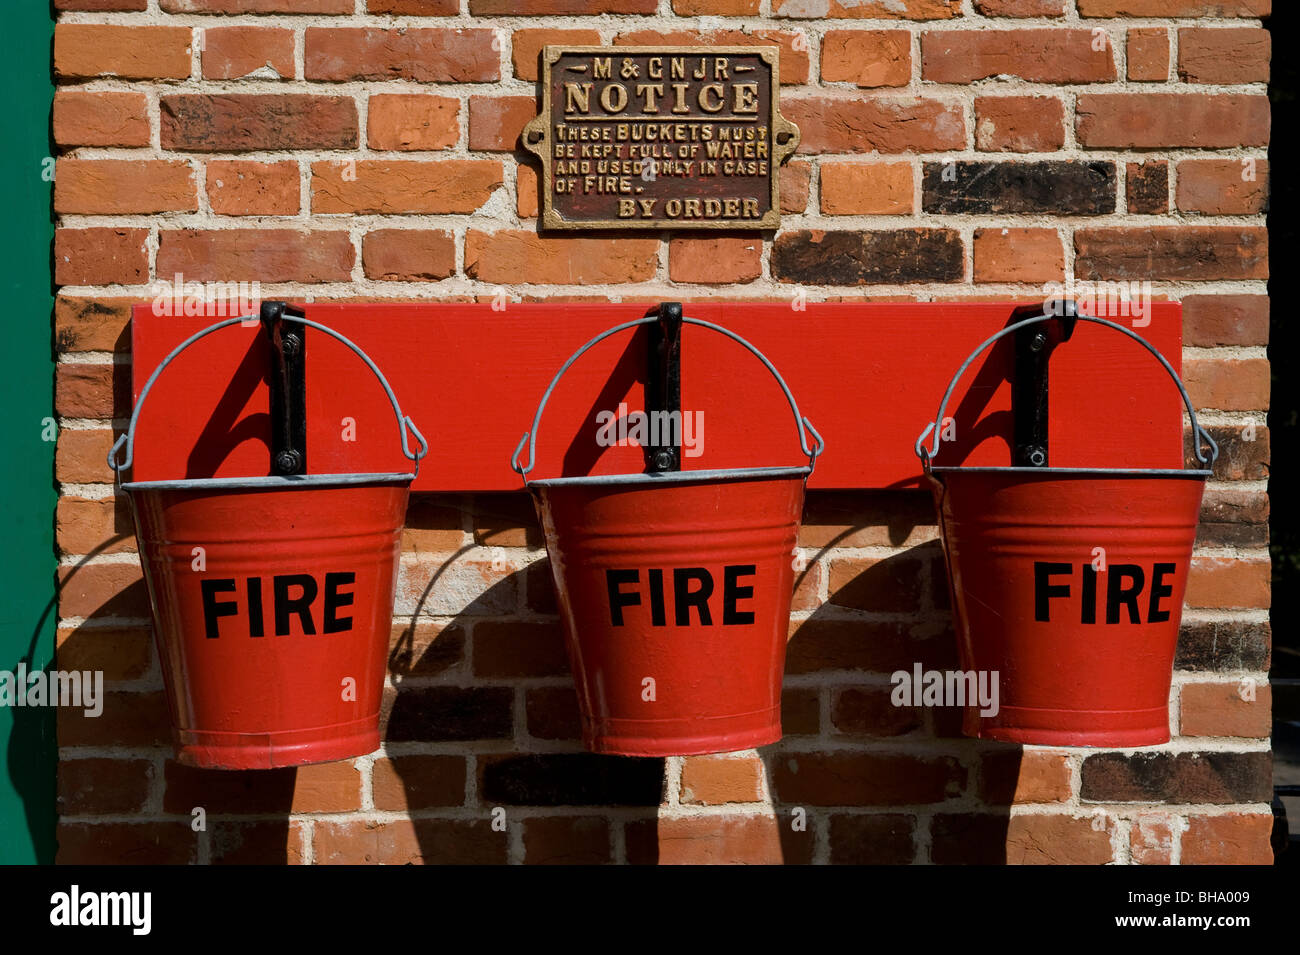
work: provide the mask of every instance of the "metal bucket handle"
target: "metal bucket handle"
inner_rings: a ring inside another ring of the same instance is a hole
[[[1194,447],[1197,460],[1208,469],[1217,459],[1220,450],[1212,437],[1200,426],[1191,400],[1181,380],[1165,357],[1146,340],[1129,329],[1108,320],[1079,313],[1068,317],[1101,325],[1119,331],[1140,344],[1158,360],[1178,389],[1190,418],[1195,438]],[[1055,319],[1061,316],[1044,314],[1032,317],[1003,328],[980,344],[962,364],[950,382],[942,400],[936,420],[928,424],[916,441],[914,449],[928,471],[932,457],[937,455],[940,443],[938,431],[951,396],[964,373],[981,353],[999,339],[1026,326]],[[1211,455],[1208,461],[1201,450],[1201,438],[1210,444]],[[922,443],[933,433],[932,447],[926,449]]]
[[[523,434],[511,458],[511,467],[525,479],[536,463],[535,453],[536,435],[544,409],[554,390],[565,373],[587,351],[601,341],[617,333],[640,325],[658,322],[659,317],[653,315],[623,323],[606,330],[590,340],[573,353],[556,374],[547,388],[535,413],[530,430]],[[808,456],[810,473],[824,447],[823,440],[808,418],[801,416],[795,398],[775,366],[753,345],[737,334],[719,325],[703,320],[683,316],[681,322],[713,330],[739,343],[757,358],[773,376],[785,395],[795,418],[802,452]],[[526,442],[528,446],[529,462],[526,467],[520,464],[519,456]],[[810,449],[807,439],[809,433],[815,441],[815,447]]]
[[[258,320],[257,314],[226,319],[209,326],[191,336],[171,351],[155,369],[147,381],[133,410],[126,433],[119,437],[108,454],[108,465],[120,479],[121,473],[132,466],[135,432],[140,414],[149,393],[156,381],[172,361],[193,344],[215,331],[235,324]],[[383,388],[398,419],[403,454],[415,463],[415,474],[418,475],[420,459],[428,452],[427,442],[412,420],[403,414],[393,390],[373,360],[352,341],[329,327],[305,318],[284,314],[281,319],[319,330],[345,345],[364,362],[374,374]],[[420,441],[420,449],[412,453],[408,441],[407,428]],[[124,444],[126,449],[126,459],[119,464],[116,458]]]

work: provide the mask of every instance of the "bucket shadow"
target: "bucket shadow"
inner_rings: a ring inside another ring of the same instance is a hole
[[[103,708],[100,716],[87,716],[82,709],[57,710],[58,742],[62,749],[86,747],[89,755],[60,753],[57,790],[58,850],[54,860],[61,864],[178,864],[204,862],[215,864],[279,864],[300,861],[299,837],[290,818],[300,786],[298,769],[242,771],[208,770],[181,765],[172,758],[169,714],[150,626],[147,591],[142,578],[114,589],[115,581],[96,578],[128,565],[89,563],[106,552],[120,552],[135,534],[128,500],[121,494],[113,500],[113,535],[61,574],[56,599],[69,601],[63,615],[84,618],[82,623],[59,633],[56,664],[60,670],[98,671],[103,674]],[[98,754],[103,747],[128,749],[130,754],[108,758]],[[104,821],[98,817],[144,816],[141,822]],[[113,592],[94,606],[95,596],[107,586]],[[196,831],[195,809],[202,809],[202,827]]]
[[[963,737],[960,707],[925,705],[897,694],[891,673],[960,669],[945,566],[928,492],[814,492],[809,492],[802,538],[809,563],[796,580],[795,612],[787,654],[783,700],[783,741],[759,750],[786,864],[816,861],[837,864],[1005,864],[1011,817],[1023,747]],[[907,547],[884,556],[857,556],[850,548]]]
[[[496,547],[541,548],[540,530],[529,497],[519,493],[475,496],[475,542],[440,556],[436,565],[396,613],[389,671],[396,688],[386,698],[383,720],[386,759],[376,761],[373,790],[376,810],[404,812],[411,819],[379,837],[387,861],[435,864],[604,864],[621,857],[633,862],[657,861],[653,827],[663,793],[664,761],[593,754],[582,749],[579,711],[546,558],[511,569],[491,566]],[[405,551],[420,556],[421,536],[458,525],[457,503],[448,495],[420,495],[408,514],[407,532],[415,538]],[[463,590],[475,594],[468,602],[457,597]]]

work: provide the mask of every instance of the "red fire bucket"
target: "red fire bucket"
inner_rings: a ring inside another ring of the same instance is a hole
[[[265,769],[344,759],[373,752],[379,745],[379,715],[389,639],[400,536],[413,473],[370,473],[186,479],[123,483],[133,505],[140,553],[179,761],[193,766],[222,769]],[[128,428],[109,454],[109,465],[120,474],[131,466],[137,422],[152,385],[179,354],[202,337],[248,319],[232,318],[212,325],[183,342],[158,365],[141,392]],[[379,379],[397,416],[404,455],[417,464],[428,447],[375,364],[352,342],[322,324],[285,314],[284,319],[322,331],[352,349]],[[418,452],[409,448],[407,430],[421,443]],[[125,461],[116,461],[125,444]]]
[[[824,445],[774,366],[747,341],[721,326],[684,316],[681,322],[714,330],[743,345],[773,373],[794,414],[806,466],[529,479],[535,460],[536,434],[546,403],[565,371],[587,350],[610,335],[658,320],[653,316],[613,327],[583,345],[554,377],[510,462],[531,493],[542,524],[582,716],[584,742],[590,751],[633,756],[693,755],[751,748],[780,740],[780,697],[794,576],[793,562],[807,478]],[[529,465],[518,463],[525,443],[529,444]]]
[[[1087,315],[1075,318],[1116,329],[1139,343],[1158,359],[1179,389],[1190,417],[1201,471],[1033,467],[938,467],[930,462],[940,448],[937,429],[961,375],[979,354],[1003,336],[1054,317],[1045,314],[1012,324],[984,341],[952,378],[937,416],[915,443],[932,486],[942,532],[963,669],[997,676],[999,704],[995,714],[967,701],[963,729],[967,735],[1027,744],[1132,748],[1170,740],[1168,704],[1179,625],[1204,484],[1219,449],[1199,425],[1189,397],[1173,368],[1149,343],[1123,326]],[[1211,446],[1208,460],[1201,450],[1201,438]],[[934,432],[932,447],[922,444]]]

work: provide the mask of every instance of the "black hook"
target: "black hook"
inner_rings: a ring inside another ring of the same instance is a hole
[[[305,326],[295,323],[283,323],[284,315],[305,318],[305,311],[282,301],[262,302],[260,313],[261,322],[271,347],[268,381],[270,389],[271,443],[271,475],[276,476],[306,474],[305,345]]]
[[[680,359],[683,308],[680,302],[663,302],[647,313],[647,317],[657,314],[659,321],[648,326],[646,400],[650,441],[645,448],[647,472],[652,473],[679,471],[681,467],[681,451],[682,429]]]
[[[1018,307],[1012,314],[1011,324],[1041,315],[1057,318],[1056,322],[1044,322],[1022,328],[1013,334],[1014,366],[1011,384],[1013,431],[1013,466],[1040,468],[1049,465],[1049,362],[1052,352],[1057,345],[1070,339],[1076,325],[1076,303],[1070,300],[1053,300],[1052,306],[1061,306],[1059,314],[1036,305]]]

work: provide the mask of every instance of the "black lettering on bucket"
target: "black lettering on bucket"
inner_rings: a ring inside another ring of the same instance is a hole
[[[1147,573],[1142,565],[1112,563],[1105,569],[1105,624],[1142,624],[1141,596],[1147,585]],[[1073,592],[1070,583],[1053,583],[1054,578],[1073,574],[1073,565],[1067,563],[1036,561],[1034,565],[1034,587],[1035,621],[1050,622],[1051,600],[1071,598]],[[1146,614],[1148,623],[1168,622],[1171,618],[1171,609],[1161,602],[1173,595],[1173,583],[1167,579],[1177,573],[1178,564],[1171,562],[1160,562],[1152,566]],[[1081,624],[1096,624],[1098,615],[1098,572],[1092,564],[1080,564],[1082,575],[1079,618]]]
[[[710,603],[716,591],[715,575],[703,567],[679,567],[671,570],[671,589],[673,605],[673,625],[680,627],[692,626],[692,608],[699,626],[712,626],[714,620]],[[743,578],[751,578],[758,572],[755,564],[728,565],[723,568],[722,605],[721,622],[723,626],[753,625],[756,613],[740,608],[740,602],[754,598],[754,586],[742,583]],[[625,608],[642,606],[640,569],[607,569],[605,573],[611,625],[617,627],[625,626]],[[666,577],[668,570],[648,567],[646,581],[649,597],[650,625],[656,627],[668,626]]]
[[[219,637],[219,628],[218,621],[220,617],[238,615],[238,604],[234,601],[217,601],[216,596],[219,593],[235,592],[235,580],[208,578],[200,582],[205,624],[205,635],[207,639],[215,639]]]
[[[312,636],[317,632],[311,606],[323,590],[312,574],[290,574],[271,577],[271,584],[275,636],[289,636],[291,619],[296,616],[302,633]],[[356,583],[355,571],[325,572],[322,605],[323,633],[337,633],[353,630],[353,616],[340,616],[340,609],[355,605],[356,597],[355,591],[343,589]],[[205,637],[213,640],[220,636],[220,619],[224,617],[239,617],[242,611],[238,599],[221,600],[219,595],[238,593],[237,578],[208,578],[200,581]],[[245,591],[247,611],[247,636],[254,638],[264,637],[266,632],[262,576],[245,578]]]

